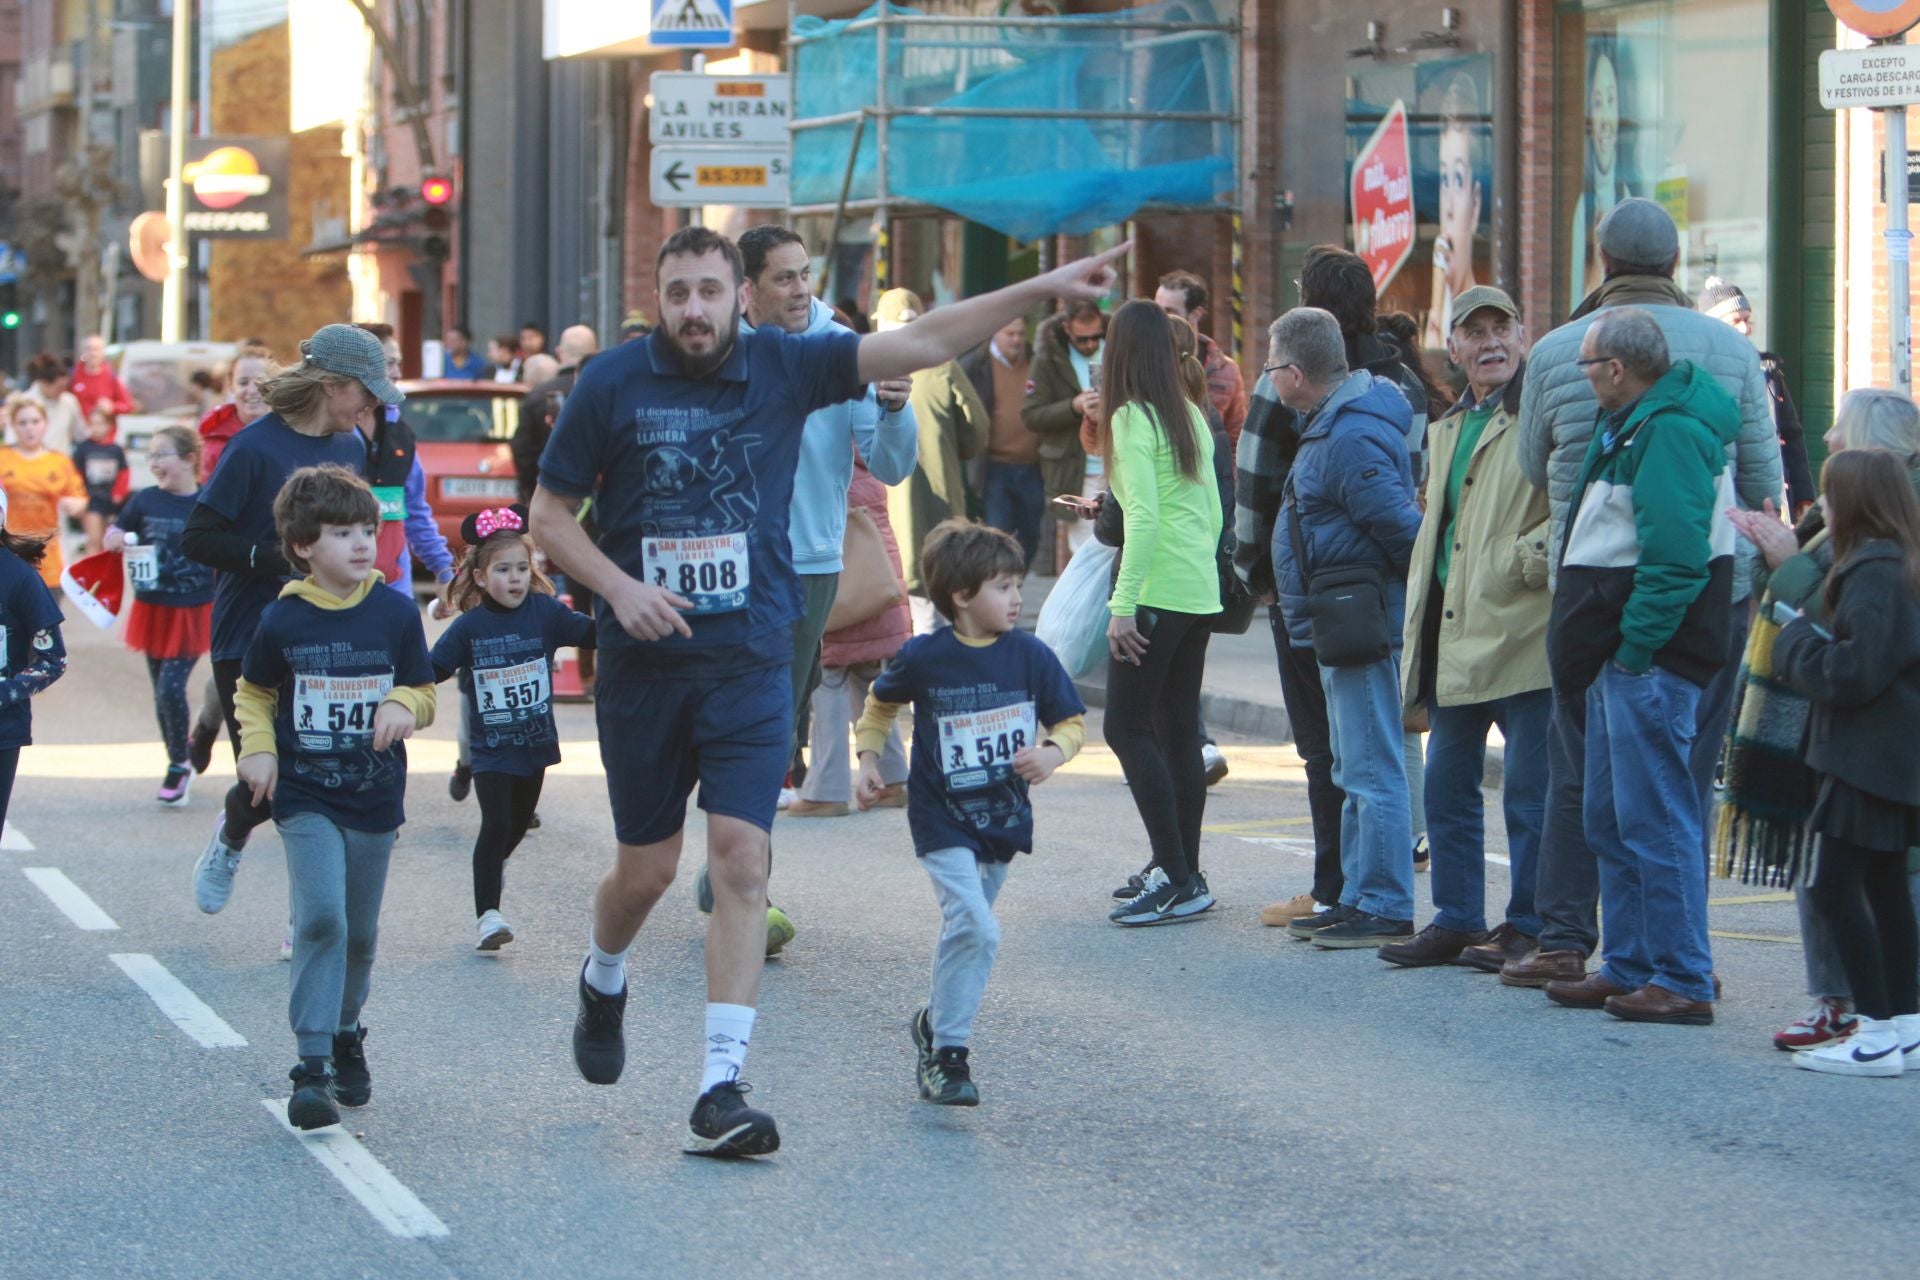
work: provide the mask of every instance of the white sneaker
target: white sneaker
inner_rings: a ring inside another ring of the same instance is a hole
[[[513,931],[498,909],[490,909],[479,917],[476,923],[476,951],[497,951],[500,947],[514,939]]]
[[[218,913],[229,901],[242,852],[227,845],[224,840],[224,813],[217,822],[213,835],[194,866],[194,886],[197,905],[202,912],[210,914]]]
[[[1901,1039],[1892,1020],[1875,1020],[1862,1017],[1853,1036],[1847,1039],[1795,1054],[1794,1063],[1798,1067],[1830,1074],[1870,1077],[1894,1077],[1903,1074],[1903,1058]]]
[[[1202,743],[1202,760],[1207,786],[1211,787],[1226,777],[1229,772],[1229,766],[1226,758],[1218,746],[1212,743]]]
[[[291,926],[289,926],[288,932],[283,935],[283,939],[280,945],[280,961],[285,962],[290,962],[293,954],[293,948],[291,936]]]
[[[1895,1033],[1903,1051],[1904,1067],[1906,1071],[1920,1073],[1920,1014],[1896,1016],[1892,1021]]]
[[[780,790],[777,801],[776,808],[782,811],[787,810],[799,796],[796,788],[783,786]]]

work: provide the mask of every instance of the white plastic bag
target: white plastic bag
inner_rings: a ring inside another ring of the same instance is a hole
[[[1098,542],[1090,542],[1075,552],[1042,606],[1036,627],[1036,637],[1051,647],[1070,676],[1080,677],[1108,656],[1107,630],[1111,619],[1109,606],[1112,571],[1119,550]]]

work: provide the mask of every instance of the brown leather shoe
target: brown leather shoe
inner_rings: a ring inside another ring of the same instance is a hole
[[[1596,1010],[1605,1007],[1610,998],[1629,995],[1627,991],[1607,980],[1596,972],[1578,981],[1552,980],[1544,984],[1545,995],[1552,1001],[1565,1007]]]
[[[1712,1025],[1714,1018],[1712,1002],[1693,1000],[1654,983],[1649,983],[1637,991],[1608,997],[1603,1006],[1608,1013],[1619,1019],[1640,1022],[1692,1025]]]
[[[881,790],[880,797],[872,807],[879,809],[903,809],[907,807],[906,783],[898,783],[885,786]]]
[[[1423,967],[1449,964],[1468,946],[1484,938],[1484,934],[1460,932],[1430,924],[1408,941],[1385,944],[1377,948],[1377,956],[1384,961],[1403,967]]]
[[[819,802],[801,799],[796,799],[784,812],[788,818],[832,818],[849,816],[850,808],[848,804],[837,802]]]
[[[1537,950],[1537,939],[1521,932],[1509,923],[1504,922],[1493,930],[1482,943],[1466,947],[1454,961],[1455,964],[1491,973],[1500,973],[1507,963],[1525,958]]]
[[[1536,949],[1524,957],[1504,963],[1498,974],[1502,984],[1519,987],[1543,987],[1550,981],[1578,982],[1584,978],[1586,957],[1580,952],[1571,950],[1547,951]]]

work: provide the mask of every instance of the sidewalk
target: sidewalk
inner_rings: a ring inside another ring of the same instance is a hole
[[[1290,743],[1294,738],[1281,694],[1276,656],[1266,609],[1257,609],[1251,627],[1242,635],[1215,634],[1209,644],[1202,690],[1202,718],[1209,730],[1224,730],[1276,743]],[[1030,573],[1023,586],[1022,628],[1033,630],[1041,609],[1057,579]],[[1106,669],[1103,664],[1075,680],[1076,686],[1088,707],[1104,707]],[[1504,742],[1496,728],[1489,736],[1485,784],[1498,787],[1502,774]]]

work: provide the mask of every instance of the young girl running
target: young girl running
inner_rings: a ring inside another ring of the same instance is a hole
[[[134,593],[127,624],[126,644],[146,655],[160,731],[170,763],[155,799],[171,807],[185,807],[195,771],[190,762],[188,683],[195,664],[210,646],[210,610],[214,589],[213,570],[184,557],[179,543],[198,497],[199,436],[187,426],[167,426],[153,433],[147,457],[157,485],[135,492],[103,538],[106,550],[124,550],[127,583]]]
[[[16,772],[20,748],[30,744],[32,715],[29,699],[61,677],[67,665],[60,629],[61,614],[36,568],[46,552],[44,541],[0,530],[0,825],[4,825]],[[8,513],[7,493],[0,489],[0,526],[5,524]]]
[[[1907,873],[1908,849],[1920,844],[1920,745],[1913,732],[1920,715],[1920,509],[1901,457],[1886,450],[1850,449],[1833,455],[1823,472],[1827,516],[1835,558],[1825,591],[1831,634],[1803,616],[1788,623],[1774,644],[1773,665],[1776,676],[1813,701],[1806,762],[1822,776],[1810,824],[1821,836],[1819,861],[1808,893],[1837,943],[1860,1018],[1854,1036],[1796,1054],[1795,1065],[1829,1074],[1885,1077],[1920,1068],[1920,990],[1915,989],[1920,950]]]
[[[44,540],[44,551],[37,561],[43,584],[57,591],[64,563],[58,532],[62,516],[79,516],[88,504],[84,481],[67,455],[47,448],[48,418],[40,404],[21,395],[9,404],[16,445],[0,448],[0,485],[9,500],[8,530]]]
[[[551,707],[553,654],[564,646],[590,647],[596,642],[593,619],[568,608],[555,597],[552,583],[533,566],[526,509],[518,505],[468,516],[461,533],[469,548],[450,587],[450,602],[460,615],[431,650],[436,679],[444,680],[457,673],[466,705],[473,788],[482,815],[473,855],[477,950],[496,951],[515,936],[500,911],[504,863],[526,834],[541,792],[545,769],[561,760]]]
[[[104,549],[104,535],[124,498],[129,466],[125,450],[115,442],[116,420],[111,405],[104,402],[96,405],[88,417],[85,437],[74,444],[71,458],[85,485],[88,501],[81,518],[86,555],[94,554]]]

